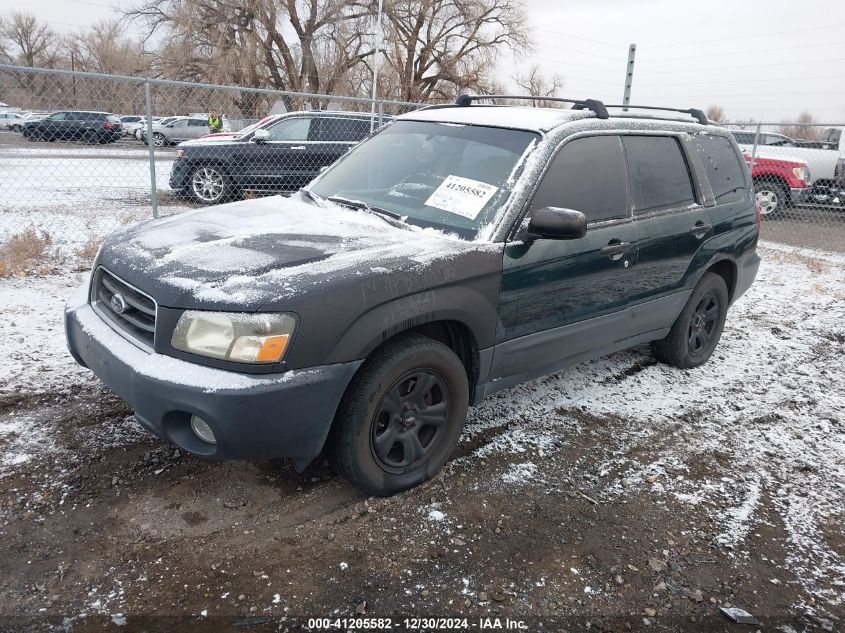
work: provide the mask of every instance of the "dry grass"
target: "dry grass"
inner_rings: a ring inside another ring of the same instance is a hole
[[[49,233],[36,231],[30,228],[20,233],[9,236],[0,243],[0,277],[23,276],[36,272],[45,272],[45,268],[49,268],[47,262],[49,258],[52,241]]]
[[[90,269],[96,256],[103,239],[101,236],[91,235],[84,244],[77,249],[75,253],[76,259],[76,270],[81,271]]]

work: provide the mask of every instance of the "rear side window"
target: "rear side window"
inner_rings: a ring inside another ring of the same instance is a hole
[[[722,203],[741,198],[746,190],[745,167],[740,161],[730,141],[726,137],[711,135],[697,135],[694,143],[711,185],[712,192],[717,203]]]
[[[625,160],[619,136],[597,136],[577,139],[565,144],[553,160],[532,202],[531,211],[548,206],[577,210],[585,214],[589,222],[628,217]]]
[[[370,124],[369,120],[357,119],[350,119],[338,117],[325,117],[316,119],[316,129],[312,129],[312,140],[323,141],[346,142],[358,142],[367,136],[370,131]]]
[[[662,209],[691,205],[695,202],[694,193],[689,171],[687,164],[677,139],[666,136],[627,136],[623,138],[627,159],[632,198],[635,214],[643,214]]]

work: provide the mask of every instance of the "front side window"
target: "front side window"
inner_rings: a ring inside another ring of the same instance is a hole
[[[308,139],[308,135],[312,119],[311,117],[294,117],[296,118],[283,119],[267,128],[270,135],[270,140],[275,141],[304,141]]]
[[[440,229],[472,240],[480,229],[493,220],[510,195],[514,173],[527,149],[539,136],[532,132],[480,126],[410,121],[398,121],[356,147],[346,157],[323,174],[309,189],[323,198],[339,196],[398,214],[409,224]]]
[[[668,208],[675,208],[695,204],[694,191],[687,163],[677,139],[669,136],[624,136],[623,140],[627,159],[633,206],[636,214],[642,214]]]
[[[183,128],[187,127],[187,120],[183,119],[178,120],[171,122],[173,123],[168,124],[168,127],[175,128]]]
[[[733,146],[727,138],[721,136],[705,134],[696,136],[694,142],[695,146],[709,179],[714,197],[717,203],[725,202],[742,197],[746,188],[745,173],[745,167],[741,165]]]
[[[531,211],[545,207],[558,207],[580,211],[586,215],[588,223],[628,217],[628,212],[625,161],[620,138],[608,135],[575,139],[565,144],[553,160],[531,204]]]
[[[67,113],[63,112],[59,112],[51,115],[47,118],[51,121],[62,121],[66,119],[67,115]]]

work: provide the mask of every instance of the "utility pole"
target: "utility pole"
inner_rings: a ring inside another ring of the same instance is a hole
[[[627,106],[630,104],[630,97],[633,79],[633,75],[636,51],[636,44],[631,43],[629,47],[629,52],[627,65],[623,98],[623,106],[625,106],[624,111],[628,110]]]
[[[383,0],[378,0],[378,7],[376,27],[376,40],[377,44],[375,50],[373,62],[373,73],[371,101],[371,118],[370,131],[372,132],[374,128],[376,99],[377,95],[377,88],[380,59],[382,53],[384,36],[382,28]]]
[[[77,97],[76,78],[75,74],[72,77],[73,102],[73,107],[75,110],[78,106]],[[75,52],[71,51],[71,71],[75,72],[75,60],[74,53]]]

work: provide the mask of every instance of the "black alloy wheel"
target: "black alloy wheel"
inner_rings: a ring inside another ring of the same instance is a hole
[[[371,447],[374,457],[381,467],[389,472],[399,473],[414,468],[426,459],[432,448],[436,446],[441,433],[447,424],[450,400],[448,386],[435,370],[424,368],[407,373],[393,384],[384,396],[375,414],[372,426]]]

